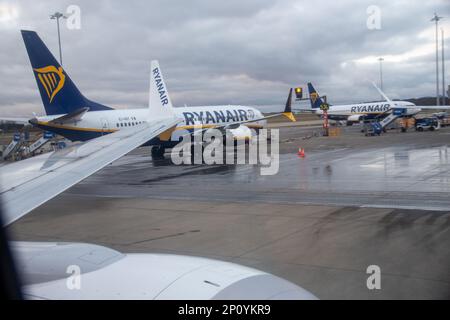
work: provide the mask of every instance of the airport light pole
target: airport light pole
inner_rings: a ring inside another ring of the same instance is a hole
[[[378,57],[379,64],[380,80],[380,90],[383,91],[383,80],[382,67],[382,63],[384,60],[384,58],[380,57],[379,59]]]
[[[68,17],[65,17],[62,13],[58,12],[53,13],[55,14],[50,15],[50,19],[56,19],[57,23],[57,29],[58,37],[59,49],[60,63],[62,67],[62,54],[61,45],[60,30],[59,19],[61,18],[65,19]]]
[[[445,91],[445,64],[444,53],[445,49],[444,44],[444,30],[445,29],[441,28],[441,50],[442,68],[442,105],[446,105],[445,100],[446,96]],[[450,100],[450,95],[449,98]]]
[[[438,106],[440,105],[439,94],[439,65],[438,46],[438,22],[443,18],[441,17],[440,17],[435,13],[433,18],[429,21],[434,21],[436,30],[435,32],[436,44],[436,105]]]

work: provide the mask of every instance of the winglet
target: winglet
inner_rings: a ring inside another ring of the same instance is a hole
[[[372,83],[373,85],[384,99],[392,106],[397,106],[397,104],[390,100],[378,86],[373,82]]]
[[[150,114],[152,118],[175,116],[171,100],[165,83],[163,77],[162,73],[157,60],[152,60],[151,64],[149,102],[149,106]]]
[[[284,112],[282,114],[286,117],[293,122],[296,122],[296,119],[292,112],[292,107],[291,109],[292,101],[292,94],[293,88],[290,88],[289,94],[287,99]]]

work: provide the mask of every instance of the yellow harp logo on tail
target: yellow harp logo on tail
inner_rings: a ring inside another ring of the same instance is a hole
[[[46,67],[33,69],[37,74],[37,76],[48,96],[50,104],[54,98],[59,91],[63,88],[65,81],[65,76],[62,67],[57,68],[54,66],[48,66]]]
[[[310,98],[313,104],[314,103],[315,103],[318,98],[318,94],[316,92],[312,92],[311,94],[310,92]]]

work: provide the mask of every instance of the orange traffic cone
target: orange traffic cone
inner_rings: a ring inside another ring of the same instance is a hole
[[[299,148],[298,155],[298,156],[303,158],[304,156],[305,158],[305,153],[303,148]]]

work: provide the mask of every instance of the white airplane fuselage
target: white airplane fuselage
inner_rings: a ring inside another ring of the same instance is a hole
[[[53,132],[74,141],[85,141],[106,134],[131,127],[139,124],[145,122],[152,117],[147,108],[141,109],[118,109],[86,112],[79,120],[61,123],[53,120],[65,115],[64,114],[58,115],[36,117],[32,123],[36,127]],[[262,113],[257,109],[249,106],[229,105],[224,106],[204,106],[182,107],[174,108],[175,115],[182,120],[171,134],[170,140],[162,142],[157,139],[152,140],[149,144],[154,145],[165,143],[169,147],[179,142],[180,137],[197,128],[206,128],[229,123],[251,120],[263,118]],[[241,126],[258,129],[263,127],[267,123],[264,119]]]
[[[391,106],[390,102],[382,102],[362,103],[358,104],[338,105],[330,105],[328,112],[328,115],[330,119],[344,120],[356,122],[360,121],[364,117],[366,118],[375,117],[385,113],[392,109],[396,108],[407,107],[405,115],[409,116],[416,114],[422,110],[419,108],[412,108],[416,104],[406,101],[396,101],[396,106]],[[323,110],[318,109],[314,109],[313,112],[319,115],[323,115]]]

